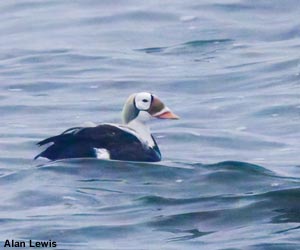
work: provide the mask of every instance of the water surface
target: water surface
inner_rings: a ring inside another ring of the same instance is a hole
[[[300,114],[299,91],[300,63],[299,59],[300,37],[299,20],[300,8],[297,0],[278,1],[223,0],[205,1],[155,1],[143,2],[135,0],[101,1],[92,0],[84,1],[7,1],[0,2],[0,109],[2,116],[0,150],[0,184],[2,189],[0,209],[0,246],[7,239],[56,241],[59,249],[137,249],[274,250],[299,250],[300,216],[299,132]],[[60,133],[66,129],[87,122],[119,122],[121,107],[129,94],[140,91],[151,91],[160,97],[182,119],[178,121],[153,121],[151,127],[163,154],[163,161],[155,164],[101,161],[88,159],[60,161],[52,163],[31,160],[40,151],[34,144],[45,137]]]

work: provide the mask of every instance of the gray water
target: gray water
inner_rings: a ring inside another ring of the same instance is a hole
[[[300,105],[299,101],[300,59],[300,6],[298,0],[246,1],[223,0],[185,1],[92,0],[12,1],[5,0],[0,3],[0,108],[1,113],[0,170],[1,201],[0,206],[0,248],[6,240],[57,241],[57,249],[124,249],[128,250],[161,249],[249,250],[298,250],[300,245],[300,153]],[[152,121],[151,128],[162,152],[163,161],[155,164],[148,163],[111,162],[96,160],[67,160],[49,163],[31,160],[41,150],[34,144],[40,140],[86,122],[119,122],[122,106],[129,94],[142,91],[150,91],[159,96],[181,119],[177,121]]]

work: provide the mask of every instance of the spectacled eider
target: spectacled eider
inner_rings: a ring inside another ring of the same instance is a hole
[[[152,94],[145,92],[133,94],[129,97],[124,106],[122,112],[123,124],[114,124],[106,123],[93,127],[76,127],[68,129],[59,135],[48,138],[37,143],[40,146],[51,143],[51,145],[33,159],[44,157],[53,160],[72,158],[93,158],[117,160],[132,161],[157,162],[161,160],[161,153],[154,138],[151,134],[147,122],[152,117],[166,119],[178,119],[179,117],[170,111],[159,98]]]

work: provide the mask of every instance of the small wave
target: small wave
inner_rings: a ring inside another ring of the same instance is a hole
[[[213,231],[206,231],[208,232],[203,231],[199,231],[199,229],[195,228],[196,229],[184,230],[171,230],[170,232],[174,233],[175,234],[183,234],[183,236],[181,236],[171,237],[167,239],[168,242],[177,241],[184,241],[193,239],[201,237],[215,232]]]
[[[223,161],[225,162],[220,162],[215,164],[211,164],[205,165],[209,168],[220,169],[224,170],[225,169],[230,170],[243,172],[248,173],[254,173],[264,175],[272,176],[276,176],[276,174],[270,170],[267,169],[259,165],[249,163],[245,162],[235,161]]]
[[[212,40],[198,40],[190,41],[182,44],[180,45],[187,46],[196,47],[200,46],[213,45],[224,43],[230,43],[234,41],[231,39],[214,39]]]
[[[204,50],[208,48],[206,47],[219,46],[225,44],[231,43],[234,41],[230,39],[215,39],[213,40],[196,40],[190,41],[176,45],[165,47],[153,47],[138,49],[136,49],[136,51],[143,52],[150,54],[176,54],[187,53],[191,50],[195,51],[196,50],[202,49]]]
[[[255,244],[248,247],[247,246],[247,250],[299,250],[299,244],[289,243],[263,243],[259,244]],[[230,250],[232,249],[227,249]]]
[[[16,84],[7,86],[7,89],[18,89],[22,91],[29,92],[47,92],[48,90],[61,89],[65,88],[67,84],[61,83],[45,81],[41,81],[39,82],[34,82],[36,83],[29,82],[21,84]]]
[[[201,198],[203,197],[197,198],[188,198],[184,199],[174,198],[167,198],[160,196],[145,196],[137,199],[136,201],[140,202],[146,205],[159,205],[170,206],[177,205],[194,203],[202,201],[208,198]],[[210,198],[212,198],[211,196]]]

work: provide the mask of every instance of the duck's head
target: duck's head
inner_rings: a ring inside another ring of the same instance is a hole
[[[163,119],[179,119],[179,117],[173,113],[171,111],[158,97],[150,93],[146,92],[136,93],[131,95],[127,100],[123,108],[122,115],[124,125],[127,124],[134,120],[138,120],[142,122],[146,122],[148,120],[153,117]]]

